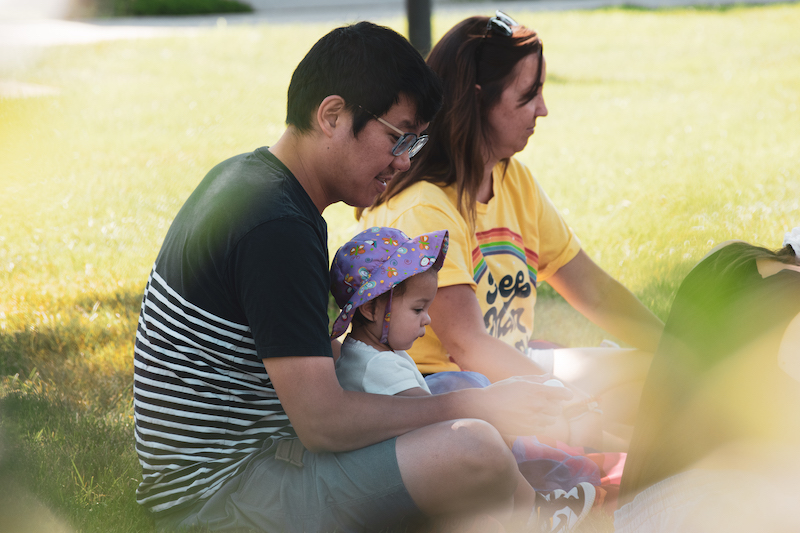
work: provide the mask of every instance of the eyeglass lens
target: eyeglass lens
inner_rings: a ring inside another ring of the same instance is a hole
[[[399,156],[408,151],[410,159],[420,151],[427,141],[427,135],[417,137],[415,134],[405,133],[398,141],[392,151],[393,156]]]

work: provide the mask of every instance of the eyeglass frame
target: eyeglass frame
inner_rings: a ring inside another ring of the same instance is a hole
[[[424,146],[428,140],[428,135],[419,135],[409,132],[405,132],[358,104],[360,109],[370,115],[379,122],[391,129],[400,136],[391,151],[392,155],[398,157],[408,152],[409,158],[413,158]],[[408,142],[408,147],[401,150],[402,144]],[[408,137],[413,139],[411,141],[407,141]]]

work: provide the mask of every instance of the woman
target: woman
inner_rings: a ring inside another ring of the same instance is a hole
[[[687,276],[678,291],[642,394],[641,407],[622,479],[621,502],[634,500],[617,512],[617,531],[798,531],[800,524],[793,509],[800,496],[796,481],[800,468],[797,451],[800,440],[800,309],[800,227],[785,238],[784,248],[776,252],[743,243],[726,243],[711,252]]]
[[[546,280],[577,310],[615,336],[642,350],[584,349],[556,350],[555,373],[570,385],[594,396],[571,410],[569,418],[581,417],[599,401],[605,417],[604,427],[623,436],[633,418],[641,384],[664,325],[627,290],[592,261],[528,169],[512,156],[525,148],[539,118],[548,115],[542,91],[546,76],[546,64],[539,35],[498,12],[496,17],[471,17],[454,26],[432,50],[427,62],[444,81],[445,105],[429,127],[430,142],[417,156],[409,171],[393,178],[375,204],[361,215],[362,226],[393,226],[413,235],[445,228],[451,233],[450,251],[439,279],[439,291],[430,310],[432,324],[410,353],[423,373],[462,370],[476,371],[495,381],[516,375],[539,374],[544,370],[526,355],[532,334],[537,284]],[[601,446],[596,433],[567,435],[568,428],[560,428],[562,438],[578,445]],[[587,431],[573,424],[572,431]]]

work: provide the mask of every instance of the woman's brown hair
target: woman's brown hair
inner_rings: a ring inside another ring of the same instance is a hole
[[[539,70],[536,81],[520,102],[521,106],[537,95],[541,87],[542,43],[536,32],[523,26],[514,26],[512,36],[506,36],[487,29],[489,17],[471,17],[459,23],[446,33],[429,54],[427,64],[441,77],[444,88],[444,105],[428,128],[429,142],[415,158],[409,170],[394,177],[389,183],[386,191],[377,198],[372,207],[379,206],[415,183],[426,180],[444,187],[456,183],[458,209],[462,216],[473,225],[475,219],[477,191],[483,179],[485,149],[491,147],[492,133],[486,128],[488,112],[499,100],[503,91],[512,80],[516,64],[528,55],[539,54]]]

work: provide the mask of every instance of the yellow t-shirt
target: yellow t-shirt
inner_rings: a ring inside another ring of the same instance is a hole
[[[456,186],[441,187],[427,182],[417,183],[377,208],[365,211],[359,223],[362,229],[374,226],[395,227],[412,236],[443,229],[448,229],[450,238],[446,259],[439,275],[439,287],[467,284],[474,289],[484,316],[484,322],[489,333],[524,352],[533,330],[537,283],[545,280],[577,255],[580,249],[579,241],[526,167],[512,157],[504,176],[502,162],[494,168],[493,196],[487,204],[477,204],[476,232],[471,230],[468,223],[458,212]],[[408,351],[422,373],[460,369],[449,357],[429,325],[425,335]]]

